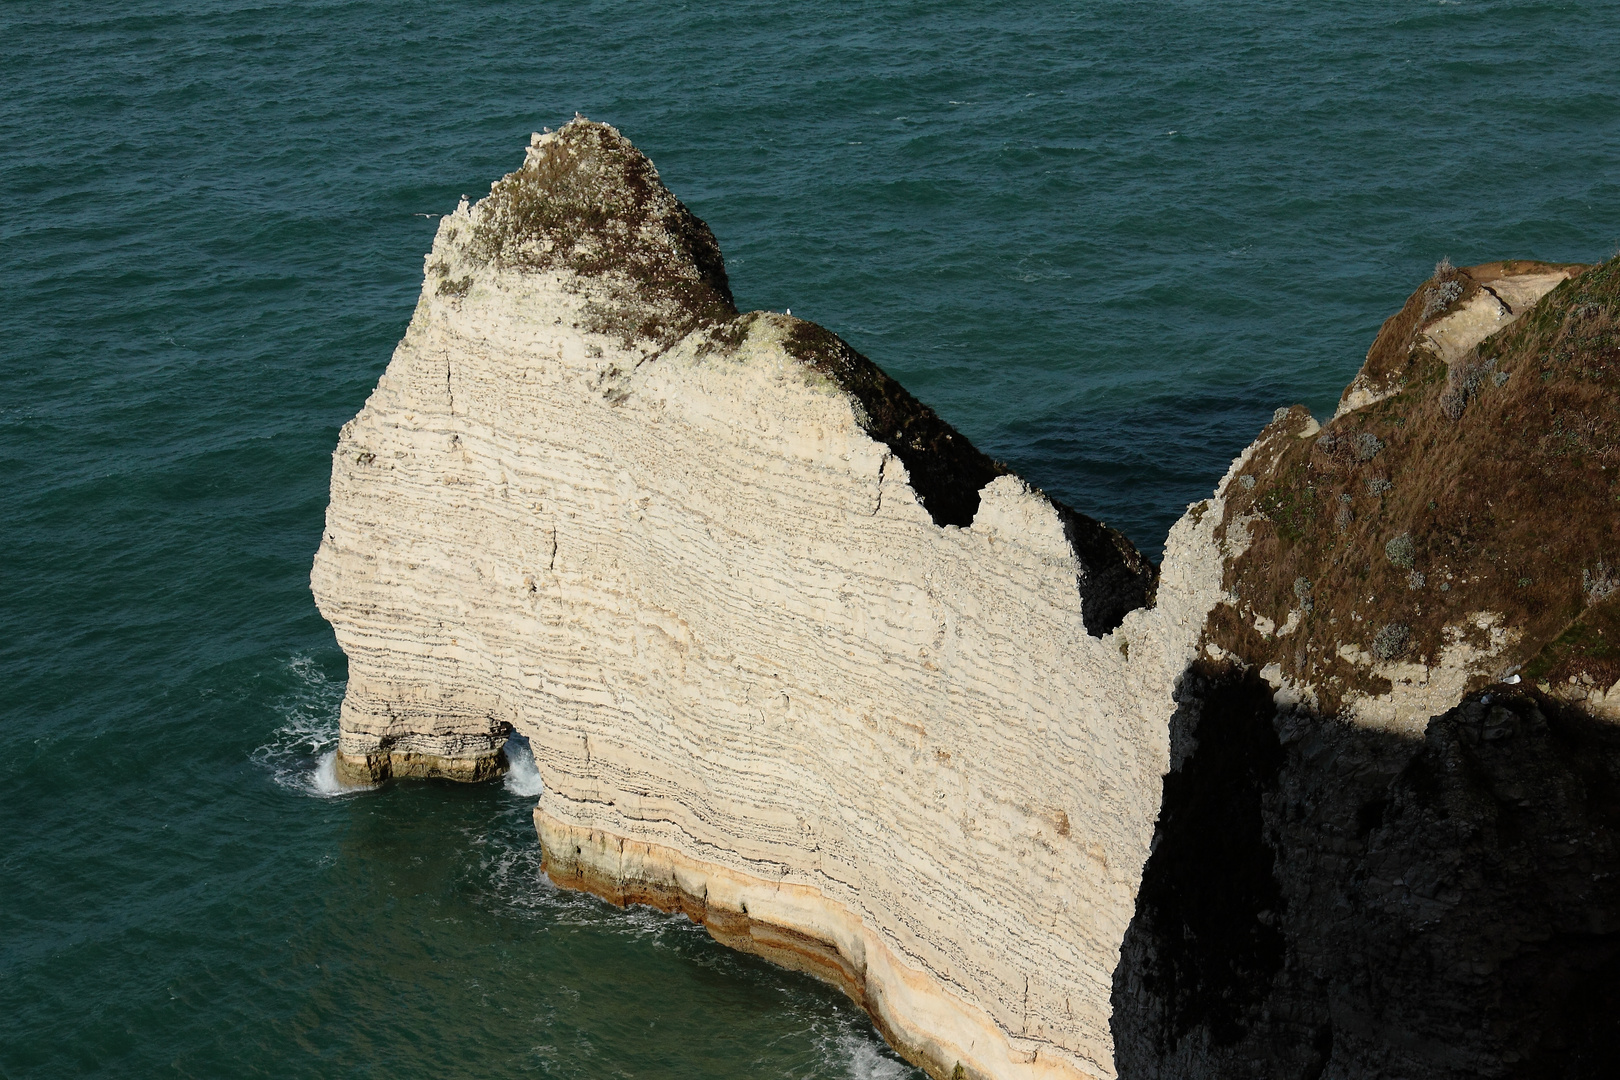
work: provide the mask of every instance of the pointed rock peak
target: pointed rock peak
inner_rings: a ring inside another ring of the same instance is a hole
[[[736,315],[720,249],[712,231],[665,187],[651,161],[614,127],[579,117],[555,131],[533,135],[523,165],[494,184],[489,195],[474,207],[470,255],[501,270],[572,275],[580,289],[597,299],[597,331],[617,334],[627,340],[651,340],[666,345],[696,328],[723,323]]]

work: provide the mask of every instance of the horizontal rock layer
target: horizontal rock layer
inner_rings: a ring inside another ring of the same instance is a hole
[[[548,872],[558,884],[690,916],[723,942],[822,977],[850,994],[901,1052],[939,1077],[1610,1076],[1620,987],[1620,744],[1607,720],[1620,712],[1620,473],[1620,264],[1443,266],[1384,327],[1332,420],[1285,408],[1171,532],[1157,572],[1115,531],[1054,502],[983,453],[828,330],[780,314],[736,312],[716,240],[613,128],[581,121],[534,140],[522,167],[441,222],[413,320],[371,399],[339,437],[328,519],[311,584],[351,663],[337,763],[351,783],[420,775],[475,780],[499,773],[509,731],[528,736],[546,785],[534,815]]]
[[[548,870],[559,882],[691,914],[727,941],[828,976],[869,1009],[902,1050],[940,1076],[1113,1076],[1109,990],[1157,811],[1174,675],[1189,659],[1219,584],[1216,559],[1179,567],[1162,580],[1119,534],[1060,506],[984,456],[837,337],[786,315],[734,313],[713,240],[612,128],[578,122],[535,141],[523,168],[441,222],[416,314],[374,394],[341,435],[313,590],[351,662],[339,755],[348,774],[368,781],[441,753],[447,775],[487,772],[508,729],[527,735],[546,785],[536,813]],[[1170,551],[1209,549],[1217,512],[1172,534]]]

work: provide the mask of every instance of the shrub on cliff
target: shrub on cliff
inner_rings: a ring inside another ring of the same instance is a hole
[[[1386,543],[1384,548],[1385,554],[1390,563],[1396,567],[1403,569],[1410,569],[1414,566],[1415,552],[1415,546],[1410,533],[1403,533]]]
[[[1404,652],[1410,639],[1410,628],[1399,624],[1389,624],[1381,628],[1375,636],[1373,643],[1373,652],[1379,659],[1387,661],[1396,658]]]
[[[1449,258],[1444,257],[1435,265],[1433,277],[1425,291],[1425,298],[1421,321],[1426,322],[1438,315],[1461,297],[1464,291],[1464,285],[1458,278],[1458,271],[1450,262]]]

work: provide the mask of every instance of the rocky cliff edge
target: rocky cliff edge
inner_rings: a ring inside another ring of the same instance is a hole
[[[824,329],[780,313],[735,311],[713,234],[662,186],[651,164],[613,128],[581,120],[534,138],[522,167],[441,221],[415,315],[376,391],[339,437],[327,525],[311,580],[351,664],[337,759],[341,775],[363,784],[394,776],[484,777],[501,769],[500,747],[510,730],[528,736],[547,788],[535,811],[548,873],[561,884],[691,914],[722,940],[831,979],[867,1009],[895,1047],[939,1076],[1112,1076],[1109,988],[1157,810],[1174,676],[1188,661],[1220,582],[1214,562],[1161,576],[1119,533],[1049,498],[986,456],[855,349]],[[1170,550],[1207,546],[1216,513],[1173,534]]]
[[[364,410],[341,431],[313,591],[350,661],[337,764],[348,781],[498,775],[508,733],[528,736],[547,788],[534,813],[548,872],[557,883],[689,915],[722,941],[831,980],[867,1010],[892,1044],[937,1077],[1602,1075],[1620,969],[1615,823],[1616,589],[1616,269],[1519,262],[1438,271],[1385,326],[1329,423],[1283,409],[1215,489],[1174,526],[1157,569],[1116,532],[1046,496],[988,457],[835,334],[784,314],[736,312],[716,239],[613,128],[581,120],[534,138],[521,167],[441,222],[411,325]]]

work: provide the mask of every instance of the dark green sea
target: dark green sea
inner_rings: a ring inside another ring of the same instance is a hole
[[[723,949],[685,921],[555,892],[538,870],[532,765],[482,788],[418,783],[331,797],[317,769],[333,742],[346,665],[307,591],[337,430],[362,404],[410,317],[437,216],[519,163],[529,132],[582,114],[619,125],[721,239],[739,306],[793,310],[844,335],[989,452],[1157,554],[1169,523],[1215,481],[1279,404],[1329,411],[1378,329],[1439,258],[1598,260],[1620,244],[1620,14],[1614,1],[1400,0],[1237,2],[612,4],[131,2],[116,6],[9,0],[0,6],[0,612],[0,1077],[894,1077],[914,1075],[833,990]]]

